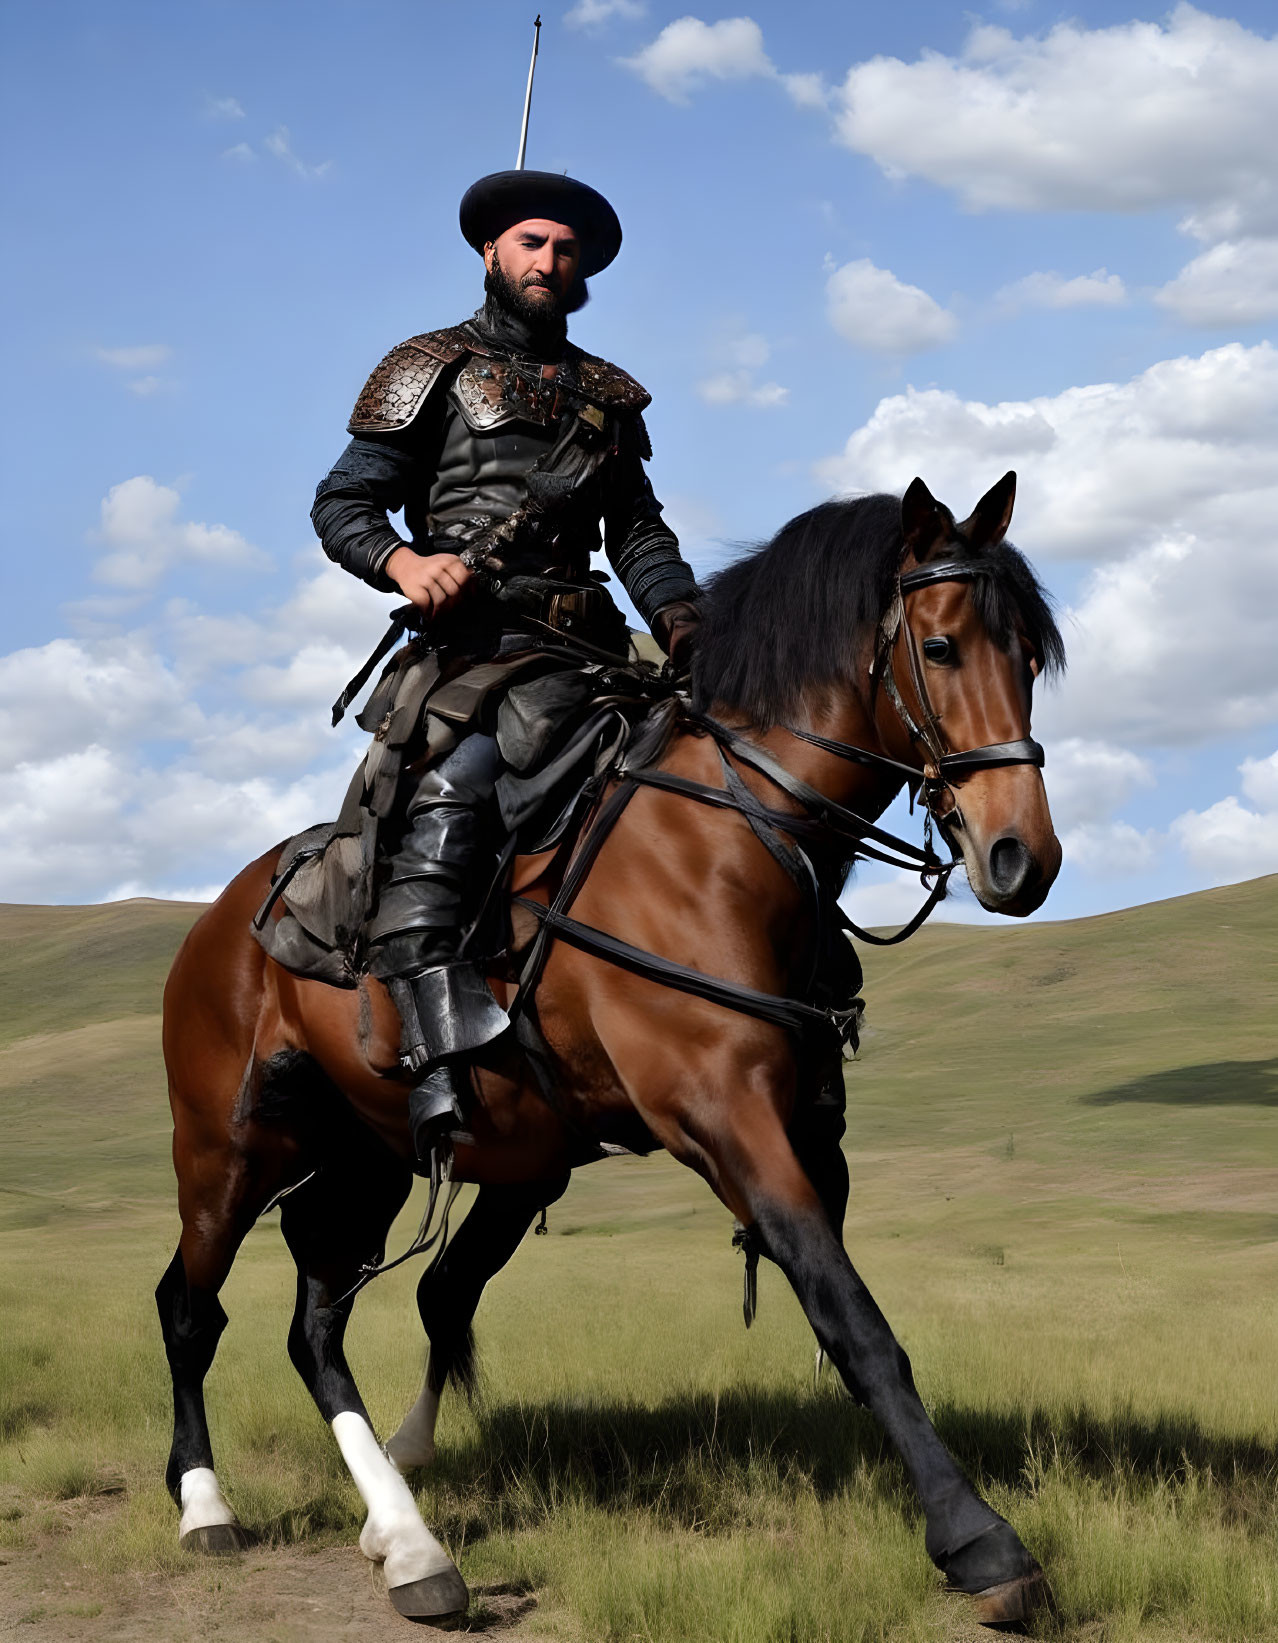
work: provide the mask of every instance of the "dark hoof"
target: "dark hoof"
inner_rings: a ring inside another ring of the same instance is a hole
[[[220,1524],[190,1530],[180,1538],[180,1546],[185,1551],[207,1555],[228,1557],[237,1556],[247,1550],[249,1543],[248,1535],[239,1524]]]
[[[1039,1566],[1006,1520],[999,1519],[971,1540],[937,1560],[951,1588],[974,1596],[992,1589],[1027,1579],[1040,1572]]]
[[[1028,1575],[1004,1582],[972,1595],[976,1621],[985,1626],[1018,1631],[1038,1613],[1054,1610],[1054,1601],[1045,1575],[1041,1568]]]
[[[391,1602],[400,1614],[409,1619],[427,1621],[436,1626],[446,1626],[460,1622],[465,1616],[469,1607],[469,1592],[459,1572],[453,1567],[426,1578],[388,1589]]]

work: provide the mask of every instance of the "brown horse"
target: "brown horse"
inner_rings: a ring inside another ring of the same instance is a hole
[[[249,933],[277,851],[247,867],[190,931],[170,974],[163,1014],[183,1236],[156,1293],[174,1385],[175,1431],[166,1480],[180,1507],[182,1544],[225,1552],[244,1538],[214,1474],[202,1387],[226,1318],[217,1298],[245,1233],[275,1199],[299,1277],[288,1351],[336,1438],[369,1510],[360,1548],[383,1567],[392,1599],[403,1614],[439,1620],[465,1611],[468,1593],[454,1565],[423,1523],[402,1472],[433,1458],[435,1417],[444,1381],[472,1374],[470,1323],[485,1283],[511,1256],[537,1211],[563,1193],[573,1164],[598,1156],[601,1138],[641,1151],[660,1146],[700,1174],[793,1285],[822,1348],[895,1444],[926,1513],[926,1548],[953,1588],[975,1595],[979,1619],[1015,1623],[1048,1596],[1043,1573],[1010,1526],[979,1497],[935,1433],[914,1387],[909,1362],[841,1245],[848,1180],[836,1129],[813,1122],[815,1088],[830,1085],[832,1059],[774,1013],[679,989],[563,939],[549,942],[534,1001],[542,1048],[540,1080],[511,1034],[479,1054],[467,1134],[456,1137],[453,1179],[481,1185],[470,1215],[420,1283],[418,1301],[431,1349],[423,1393],[385,1449],[378,1445],[342,1350],[353,1287],[381,1251],[413,1178],[397,1015],[377,982],[347,992],[297,978],[269,960]],[[912,778],[986,909],[1021,917],[1041,905],[1061,862],[1028,725],[1033,675],[1064,662],[1060,637],[1032,571],[1005,541],[1016,481],[1009,473],[960,525],[917,479],[905,495],[826,504],[790,523],[769,545],[717,576],[706,598],[690,710],[657,761],[657,778],[631,793],[578,888],[571,914],[582,925],[773,1003],[805,994],[820,934],[814,875],[830,906],[852,856],[847,807],[873,819]],[[553,895],[536,862],[516,864],[515,888],[544,907]],[[794,840],[813,840],[809,878],[786,869]],[[495,969],[492,988],[509,1005],[514,985]],[[851,831],[882,839],[867,819]]]

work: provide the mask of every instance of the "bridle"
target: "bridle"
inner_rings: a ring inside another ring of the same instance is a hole
[[[1046,761],[1043,746],[1030,737],[951,752],[938,714],[931,701],[915,635],[905,614],[905,595],[919,588],[945,582],[974,580],[981,572],[972,562],[950,560],[923,565],[897,576],[893,598],[879,625],[870,674],[881,683],[922,761],[921,769],[787,724],[784,728],[798,738],[853,762],[884,767],[906,775],[923,801],[928,816],[941,827],[956,830],[965,826],[950,779],[973,770],[1027,764],[1042,770]],[[898,637],[902,637],[912,689],[920,710],[916,717],[906,702],[894,676],[892,659]],[[950,801],[944,810],[940,806],[945,794]]]

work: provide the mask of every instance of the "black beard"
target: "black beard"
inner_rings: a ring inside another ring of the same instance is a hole
[[[556,336],[562,333],[566,317],[567,305],[560,295],[547,287],[541,288],[549,290],[549,299],[532,297],[509,277],[501,266],[497,252],[494,247],[492,267],[485,276],[485,293],[500,309],[526,326],[534,333]]]

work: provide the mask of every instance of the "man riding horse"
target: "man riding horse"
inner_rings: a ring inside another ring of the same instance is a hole
[[[562,632],[612,654],[627,650],[626,624],[589,563],[601,543],[627,594],[671,659],[682,662],[695,630],[697,587],[643,468],[652,451],[641,415],[651,396],[624,371],[575,347],[567,338],[567,317],[587,302],[586,280],[613,262],[623,238],[615,211],[596,190],[563,175],[517,170],[487,176],[469,188],[460,205],[461,232],[485,263],[485,303],[463,324],[412,338],[390,351],[369,378],[348,425],[353,440],[317,490],[312,519],[328,556],[381,591],[400,590],[429,620],[432,670],[458,693],[473,681],[476,708],[444,749],[404,772],[397,797],[403,827],[378,877],[381,885],[365,933],[367,971],[387,983],[403,1018],[405,1062],[420,1079],[409,1098],[414,1140],[422,1161],[462,1112],[466,1056],[505,1030],[508,1021],[479,972],[458,950],[500,822],[495,797],[504,759],[491,725],[503,678],[490,690],[475,670],[510,659],[505,682],[520,675],[519,661]],[[411,667],[398,673],[394,703],[429,699]],[[402,540],[387,516],[402,507],[411,541]],[[553,687],[541,708],[555,713]]]

